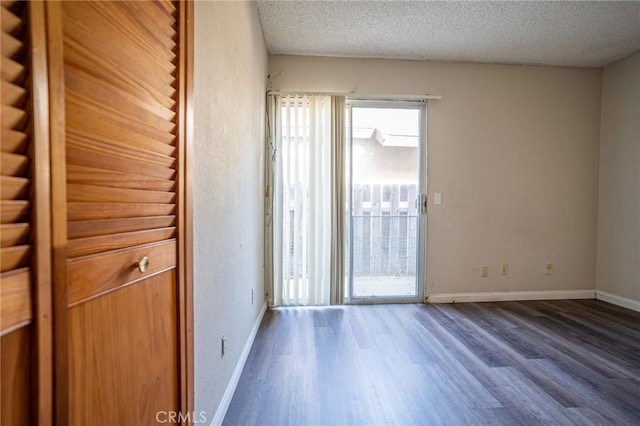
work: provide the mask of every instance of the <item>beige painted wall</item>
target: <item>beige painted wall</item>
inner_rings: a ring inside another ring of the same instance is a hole
[[[195,2],[194,120],[195,124],[194,225],[195,410],[204,412],[208,425],[212,421],[254,323],[264,302],[263,249],[264,118],[267,65],[267,54],[255,5],[248,2]],[[227,353],[222,360],[220,354],[220,337],[224,333],[227,339]],[[255,303],[251,304],[251,289],[255,290]]]
[[[443,205],[431,207],[428,221],[427,294],[480,292],[595,289],[595,273],[598,189],[598,163],[601,80],[601,70],[532,66],[518,66],[365,59],[277,56],[269,58],[269,73],[283,72],[273,77],[268,86],[275,90],[356,92],[366,94],[439,94],[444,99],[428,104],[428,189],[430,202],[434,192],[442,193]],[[553,262],[555,269],[552,275],[544,275],[545,262]],[[489,265],[489,278],[480,278],[481,264]],[[509,263],[509,275],[499,275],[501,263]]]
[[[597,290],[633,300],[640,301],[640,52],[626,59],[619,61],[606,67],[603,74],[600,155],[600,172],[597,268]]]

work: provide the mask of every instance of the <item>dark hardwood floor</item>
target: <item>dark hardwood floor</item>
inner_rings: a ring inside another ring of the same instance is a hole
[[[383,305],[328,308],[287,308],[267,311],[225,419],[224,425],[583,425],[640,425],[640,313],[595,300],[455,304],[449,305]]]

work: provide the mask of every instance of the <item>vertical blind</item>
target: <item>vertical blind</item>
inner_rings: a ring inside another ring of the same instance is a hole
[[[275,306],[304,305],[326,305],[330,303],[332,226],[331,131],[331,96],[289,96],[275,98],[275,144],[273,261],[274,275],[274,302]]]

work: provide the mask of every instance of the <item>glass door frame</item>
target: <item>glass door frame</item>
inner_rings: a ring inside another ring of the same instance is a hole
[[[345,258],[345,276],[347,291],[345,295],[345,303],[350,304],[424,303],[426,283],[427,222],[427,116],[427,100],[413,101],[388,99],[380,100],[371,100],[347,99],[346,103],[348,119],[347,140],[347,157],[345,165],[348,169],[345,174],[349,181],[345,183],[347,199],[347,221],[348,229],[346,233],[345,248],[348,254]],[[353,206],[352,187],[353,177],[353,107],[360,108],[379,108],[420,110],[420,116],[418,155],[418,198],[417,202],[421,204],[418,210],[416,244],[416,285],[417,293],[416,297],[400,296],[353,296],[353,218],[352,214]]]

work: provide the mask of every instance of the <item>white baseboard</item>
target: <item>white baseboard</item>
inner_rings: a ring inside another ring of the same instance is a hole
[[[609,293],[601,291],[596,291],[596,299],[600,300],[620,306],[629,309],[640,312],[640,301],[619,296]]]
[[[454,303],[477,302],[508,301],[544,300],[581,299],[591,299],[595,298],[595,290],[550,290],[548,291],[524,291],[502,292],[457,293],[451,294],[434,294],[428,295],[425,301],[428,303]]]
[[[244,367],[248,357],[262,320],[267,308],[267,302],[265,301],[258,316],[255,321],[248,337],[227,387],[210,426],[221,426],[229,407],[238,384]]]

